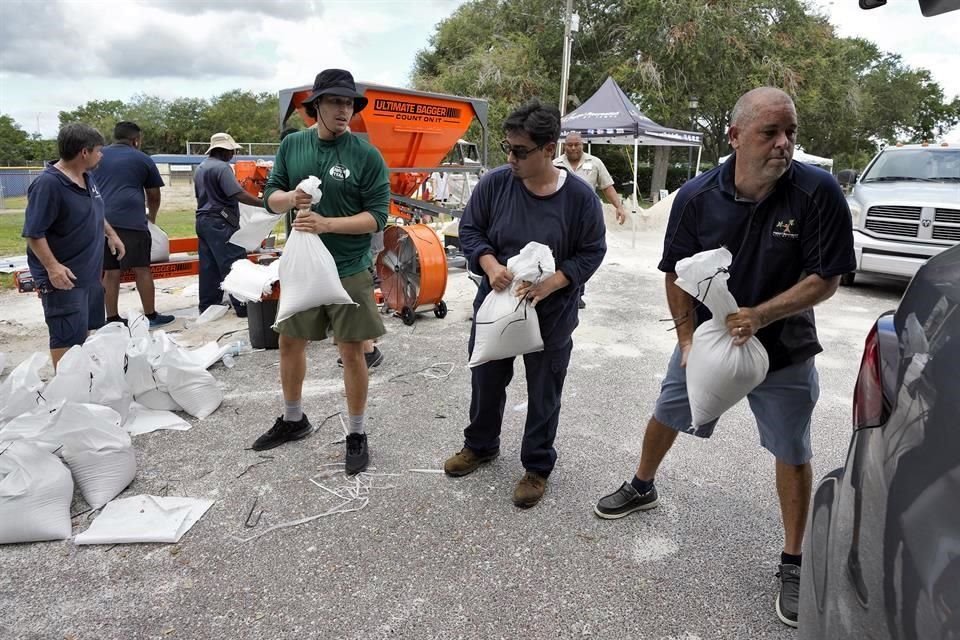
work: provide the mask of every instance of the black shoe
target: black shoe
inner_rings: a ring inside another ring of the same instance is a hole
[[[114,323],[119,323],[123,324],[123,326],[127,327],[128,323],[126,319],[119,316],[114,316],[110,317],[107,317],[105,320],[107,324]]]
[[[262,435],[252,444],[251,448],[256,451],[269,450],[289,441],[298,440],[304,438],[312,433],[313,427],[309,422],[305,413],[300,420],[295,422],[291,422],[283,420],[282,416],[277,418],[275,423],[267,432]]]
[[[238,318],[248,318],[248,312],[246,304],[238,304],[234,306],[235,312]]]
[[[582,310],[586,308],[586,303],[581,297],[578,302],[578,309]]]
[[[384,354],[375,346],[372,352],[364,354],[368,370],[378,366],[384,361]],[[337,360],[338,367],[343,367],[342,358],[338,357]]]
[[[601,518],[608,519],[618,519],[626,516],[636,511],[648,510],[654,508],[658,505],[658,495],[655,487],[651,487],[649,491],[640,495],[630,482],[624,482],[617,491],[600,499],[594,509],[596,515]]]
[[[776,612],[778,617],[784,624],[796,628],[798,623],[799,597],[801,566],[789,564],[780,564],[776,575],[780,578],[781,586],[776,602]]]
[[[365,470],[369,462],[369,454],[367,444],[367,437],[365,433],[358,434],[352,433],[347,435],[346,440],[346,449],[345,470],[348,475],[354,475]]]
[[[150,329],[155,329],[169,324],[175,321],[176,318],[172,315],[155,313],[151,316],[147,316]]]

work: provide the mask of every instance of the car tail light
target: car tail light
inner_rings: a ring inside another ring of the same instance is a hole
[[[876,323],[867,336],[853,398],[853,421],[854,429],[877,426],[882,423],[884,410],[878,330]]]

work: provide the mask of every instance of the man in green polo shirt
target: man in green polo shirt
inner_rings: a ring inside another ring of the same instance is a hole
[[[301,312],[278,324],[281,380],[285,409],[273,426],[253,443],[253,450],[266,450],[307,436],[314,431],[302,409],[301,396],[306,370],[306,342],[335,336],[343,367],[349,419],[346,443],[346,471],[352,474],[365,470],[369,460],[364,422],[368,385],[368,371],[364,355],[364,341],[375,339],[386,333],[374,300],[370,247],[372,234],[382,230],[386,224],[390,193],[388,171],[382,156],[373,146],[350,133],[348,125],[353,115],[367,106],[367,99],[358,93],[351,73],[331,68],[317,74],[312,93],[303,103],[309,114],[317,118],[317,127],[288,135],[282,141],[264,191],[265,206],[272,212],[299,211],[291,227],[299,231],[318,233],[335,260],[342,285],[357,305],[328,305]],[[311,196],[296,188],[299,182],[312,175],[321,178],[321,200],[311,207]]]

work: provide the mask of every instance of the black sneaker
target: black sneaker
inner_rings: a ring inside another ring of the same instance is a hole
[[[149,324],[150,329],[155,329],[169,324],[175,321],[176,318],[172,315],[154,313],[152,317],[148,316]]]
[[[799,597],[801,566],[789,564],[780,564],[776,575],[780,578],[781,586],[776,602],[776,612],[779,619],[785,624],[794,628],[798,626]]]
[[[367,437],[365,433],[358,434],[352,433],[347,435],[346,440],[346,452],[345,467],[347,475],[354,475],[365,470],[369,462],[369,454],[367,444]]]
[[[372,352],[364,354],[368,370],[378,366],[384,361],[384,354],[375,346]],[[337,360],[338,367],[343,367],[342,358],[338,357]]]
[[[252,444],[251,448],[256,451],[269,450],[289,441],[298,440],[304,438],[312,433],[313,427],[309,422],[305,413],[300,420],[295,422],[291,422],[283,420],[282,416],[277,418],[274,424],[267,432],[262,435]]]
[[[641,496],[630,482],[624,482],[617,491],[601,498],[595,506],[594,511],[597,516],[604,519],[618,519],[626,516],[636,511],[648,510],[654,508],[658,505],[658,495],[655,486]]]

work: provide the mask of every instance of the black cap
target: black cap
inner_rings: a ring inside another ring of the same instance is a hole
[[[338,69],[327,69],[317,74],[313,87],[313,93],[303,100],[303,104],[310,104],[323,95],[332,95],[354,98],[354,113],[358,113],[366,107],[368,100],[358,92],[352,75],[349,71]]]

